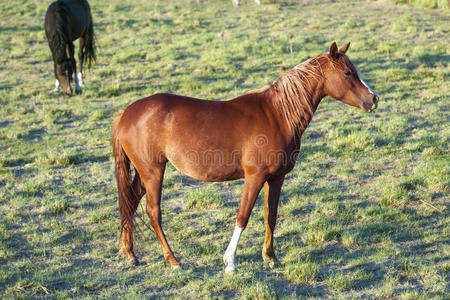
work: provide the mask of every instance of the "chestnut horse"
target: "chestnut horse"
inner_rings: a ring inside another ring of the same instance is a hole
[[[265,241],[262,250],[262,258],[272,266],[276,261],[273,246],[273,235],[276,222],[278,201],[285,176],[295,165],[300,146],[301,137],[323,97],[328,96],[367,112],[376,108],[379,97],[360,77],[355,67],[345,54],[350,43],[340,49],[333,43],[328,52],[310,59],[288,71],[280,77],[269,88],[240,96],[230,101],[209,101],[168,94],[157,94],[134,102],[115,117],[112,134],[121,221],[122,245],[121,252],[127,255],[129,264],[138,265],[138,260],[133,251],[134,215],[141,197],[146,193],[146,212],[162,247],[165,260],[174,267],[179,265],[167,241],[161,225],[161,213],[160,206],[162,183],[166,165],[168,160],[181,172],[195,179],[214,182],[245,178],[244,187],[238,211],[234,232],[223,259],[226,266],[225,271],[230,274],[236,272],[235,255],[238,241],[248,222],[249,217],[260,190],[264,186]],[[130,161],[136,170],[133,180],[130,174]]]

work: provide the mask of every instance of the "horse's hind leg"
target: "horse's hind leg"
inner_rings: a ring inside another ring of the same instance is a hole
[[[76,74],[80,86],[82,86],[84,85],[83,76],[83,67],[85,52],[86,39],[82,36],[79,40],[79,50],[78,55],[80,66],[80,71]]]
[[[167,241],[163,230],[161,226],[161,211],[160,207],[161,197],[162,182],[165,169],[165,162],[163,163],[158,163],[148,169],[147,174],[142,177],[147,193],[146,211],[149,218],[162,248],[164,257],[167,262],[173,266],[178,266],[179,264],[172,251]]]

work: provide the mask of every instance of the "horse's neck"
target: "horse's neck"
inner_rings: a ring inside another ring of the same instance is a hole
[[[311,121],[314,114],[317,109],[320,102],[324,97],[323,90],[323,83],[317,81],[316,85],[312,91],[313,91],[311,97],[307,103],[310,103],[310,109],[312,113],[308,114],[306,114],[304,121],[305,122],[300,122],[298,125],[298,129],[301,134],[304,132]]]
[[[314,114],[320,102],[324,97],[325,95],[323,91],[323,80],[312,79],[310,80],[311,88],[311,92],[306,99],[291,99],[295,105],[286,106],[285,111],[281,110],[279,104],[275,103],[279,100],[279,94],[283,92],[273,86],[268,89],[269,94],[269,98],[272,98],[271,102],[274,109],[278,111],[278,115],[282,123],[286,124],[289,129],[288,131],[294,140],[299,143],[301,136],[311,121]],[[297,91],[294,91],[295,96],[299,94]],[[295,110],[301,113],[291,113]]]

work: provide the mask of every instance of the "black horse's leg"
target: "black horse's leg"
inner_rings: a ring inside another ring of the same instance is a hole
[[[74,51],[74,45],[71,41],[69,44],[69,56],[70,62],[72,66],[72,71],[74,76],[75,86],[75,90],[76,94],[81,94],[82,92],[81,86],[79,84],[78,78],[77,76],[76,63]],[[72,77],[72,74],[71,75]]]
[[[80,67],[80,69],[79,73],[76,74],[80,86],[83,86],[84,83],[83,78],[83,67],[85,52],[86,39],[85,39],[83,35],[79,40],[79,51],[78,55]]]

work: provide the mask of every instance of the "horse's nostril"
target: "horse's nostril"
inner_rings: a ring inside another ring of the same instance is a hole
[[[373,98],[373,103],[376,104],[378,103],[379,99],[380,98],[376,95],[374,95]]]

